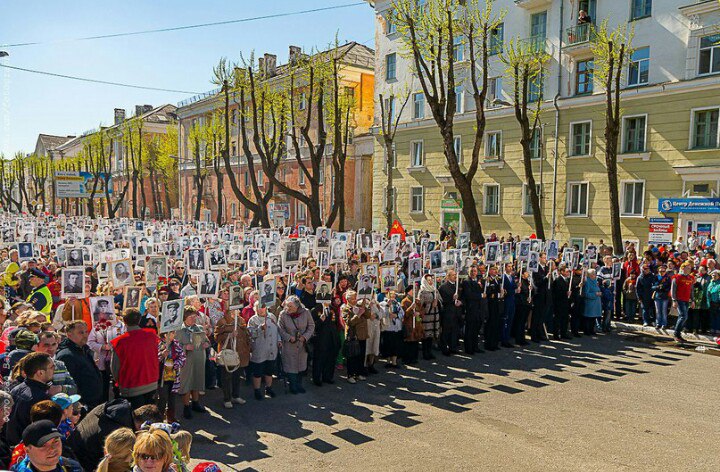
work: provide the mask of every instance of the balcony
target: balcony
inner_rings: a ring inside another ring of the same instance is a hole
[[[528,10],[546,6],[550,6],[552,4],[552,0],[513,0],[517,6]]]
[[[595,24],[587,23],[568,28],[565,33],[565,52],[570,55],[581,55],[590,51],[592,47],[592,41],[594,38],[594,32]]]
[[[536,35],[531,37],[518,40],[517,44],[520,50],[524,51],[528,51],[538,53],[543,53],[547,51],[547,43],[545,35]]]

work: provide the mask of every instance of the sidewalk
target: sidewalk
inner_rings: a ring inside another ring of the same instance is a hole
[[[651,326],[645,327],[639,324],[632,324],[613,320],[612,325],[616,330],[626,332],[635,332],[664,338],[673,339],[674,327],[668,327],[667,329],[661,330]],[[717,336],[700,334],[696,335],[691,333],[683,333],[684,339],[690,342],[708,344],[718,347],[718,342],[715,340]]]

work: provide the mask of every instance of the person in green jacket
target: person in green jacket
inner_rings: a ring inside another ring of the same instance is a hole
[[[707,290],[707,300],[709,305],[709,309],[711,325],[711,332],[714,334],[720,334],[720,270],[715,270],[711,272],[711,280],[708,285]]]
[[[707,299],[707,289],[710,281],[710,277],[707,273],[706,267],[700,266],[697,272],[695,281],[693,285],[692,300],[694,303],[694,308],[690,309],[687,331],[695,334],[706,333],[709,328],[709,305]]]

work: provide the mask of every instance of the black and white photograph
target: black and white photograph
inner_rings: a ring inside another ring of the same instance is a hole
[[[572,248],[566,248],[563,250],[562,257],[562,263],[563,263],[568,267],[572,269],[574,268],[573,263],[573,254],[574,252]]]
[[[68,248],[66,251],[66,267],[83,267],[84,263],[82,249],[80,248]]]
[[[512,244],[511,242],[505,242],[501,244],[502,260],[505,263],[513,263],[513,259]]]
[[[329,266],[329,252],[327,251],[317,251],[316,256],[317,263],[319,267],[324,268],[330,267]]]
[[[441,249],[436,251],[429,251],[430,264],[430,268],[431,272],[442,272],[442,253]]]
[[[408,260],[408,278],[410,282],[417,282],[421,279],[422,275],[422,258],[417,257]]]
[[[543,248],[543,241],[539,239],[530,239],[531,247],[530,245],[530,250],[536,252],[542,252]]]
[[[538,271],[539,265],[539,252],[534,251],[530,251],[528,259],[528,264],[527,268],[529,272],[534,273]]]
[[[553,259],[554,260],[558,258],[559,254],[559,247],[560,249],[559,241],[555,240],[550,240],[546,242],[547,246],[546,252],[548,260],[549,259]]]
[[[110,262],[110,274],[113,285],[115,289],[121,288],[131,284],[134,280],[130,259],[114,260]]]
[[[597,262],[598,258],[597,247],[591,244],[586,247],[585,252],[585,257],[588,261],[593,262]]]
[[[183,322],[184,301],[181,297],[180,299],[163,302],[159,329],[159,333],[171,332],[176,331],[182,328]]]
[[[141,300],[142,288],[133,286],[126,286],[124,290],[123,305],[123,310],[130,308],[140,309],[141,304]]]
[[[33,259],[34,252],[33,249],[33,243],[29,242],[19,242],[18,245],[18,253],[19,261],[25,261]]]
[[[61,298],[68,298],[72,297],[80,299],[85,297],[84,271],[83,269],[69,268],[62,269],[61,290]]]
[[[373,296],[374,288],[374,283],[369,275],[361,275],[358,281],[358,289],[357,291],[358,295],[358,299],[369,299]]]
[[[332,283],[325,281],[320,281],[317,285],[315,294],[316,302],[326,305],[330,304],[332,300]]]
[[[278,254],[275,254],[267,256],[268,267],[269,273],[275,275],[279,275],[283,273],[282,256]]]
[[[248,248],[247,253],[247,270],[256,270],[262,268],[261,251],[259,248]]]
[[[333,241],[332,244],[330,256],[330,263],[341,263],[347,261],[346,248],[346,241]]]
[[[330,247],[330,230],[324,227],[320,227],[316,229],[316,248],[319,249],[325,248],[326,249]]]
[[[444,268],[448,269],[451,268],[455,268],[457,263],[457,257],[459,257],[459,251],[451,249],[443,253],[444,260],[443,264]]]
[[[300,240],[290,240],[285,243],[284,254],[284,264],[289,267],[297,266],[300,261]]]
[[[396,290],[397,282],[397,265],[390,265],[388,266],[384,266],[380,268],[380,277],[382,284],[382,291],[387,292],[392,290]]]
[[[529,256],[531,244],[530,240],[524,240],[519,242],[517,246],[517,259],[521,261],[527,261]]]
[[[621,278],[622,266],[622,262],[617,261],[619,262],[613,262],[612,267],[612,277],[614,280],[618,280]]]
[[[274,306],[276,295],[276,278],[269,278],[269,279],[259,283],[258,288],[261,304],[266,307]]]
[[[499,261],[500,251],[500,246],[498,242],[491,242],[486,245],[485,264],[494,264]]]
[[[198,295],[202,298],[217,298],[218,296],[220,285],[219,272],[207,271],[201,274],[199,278],[199,288]]]
[[[231,285],[229,288],[229,293],[228,306],[230,310],[241,309],[243,306],[243,288],[239,285]]]
[[[374,283],[377,282],[379,274],[379,269],[378,264],[374,263],[366,263],[361,265],[361,275],[369,275]]]
[[[362,233],[357,236],[358,241],[358,245],[363,252],[371,252],[373,249],[373,245],[372,238],[371,234],[367,233]]]
[[[464,233],[460,233],[458,236],[457,243],[457,248],[463,250],[469,249],[470,243],[470,235],[469,231]]]
[[[206,269],[205,258],[205,249],[199,248],[193,248],[188,251],[187,256],[187,270],[190,272],[201,272]]]
[[[115,316],[114,300],[112,296],[101,296],[97,297],[89,297],[89,306],[92,317],[95,322],[102,320],[109,320]]]
[[[167,257],[163,256],[149,256],[146,258],[145,271],[145,280],[148,285],[156,285],[160,280],[168,277],[167,261]]]

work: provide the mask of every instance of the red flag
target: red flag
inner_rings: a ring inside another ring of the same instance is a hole
[[[401,240],[405,242],[405,232],[403,227],[399,222],[398,220],[394,220],[394,221],[391,228],[389,233],[389,237],[390,237],[395,234],[399,234],[401,236]]]

